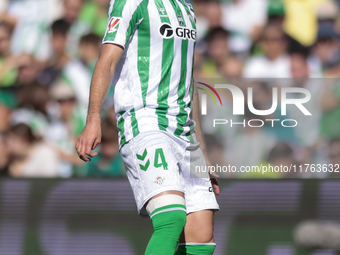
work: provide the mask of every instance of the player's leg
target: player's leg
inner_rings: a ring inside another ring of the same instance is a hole
[[[202,152],[198,143],[191,143],[186,150],[184,161],[180,164],[181,172],[185,187],[185,194],[187,213],[187,222],[177,250],[176,255],[209,255],[213,254],[215,247],[213,236],[214,212],[219,209],[213,190],[208,172],[196,173],[196,166],[200,166],[200,169],[205,169],[201,166],[207,166]]]
[[[175,255],[198,255],[196,254],[205,255],[209,255],[213,254],[216,245],[215,245],[213,236],[214,214],[213,210],[204,210],[192,213],[187,215],[187,221],[183,232],[180,239],[178,249]]]
[[[146,255],[156,254],[163,255],[172,255],[176,252],[177,243],[184,228],[186,222],[186,218],[184,194],[178,191],[167,191],[159,194],[155,196],[150,200],[146,206],[146,209],[152,221],[154,230],[145,252]]]
[[[151,132],[146,134],[141,134],[129,141],[129,143],[123,146],[121,150],[121,154],[127,171],[127,175],[133,191],[137,205],[139,213],[144,214],[149,214],[153,225],[154,231],[146,250],[145,255],[173,255],[176,249],[177,243],[182,232],[186,221],[186,207],[184,199],[184,192],[183,181],[180,175],[180,171],[178,163],[183,156],[185,148],[181,148],[166,134],[159,132]]]

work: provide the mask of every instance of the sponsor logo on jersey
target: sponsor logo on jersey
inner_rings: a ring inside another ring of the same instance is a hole
[[[165,8],[158,8],[159,13],[160,17],[167,17],[168,16],[166,12]]]
[[[156,181],[153,182],[157,184],[159,185],[162,185],[165,180],[165,178],[159,177],[158,178],[157,176]]]
[[[160,28],[159,31],[161,36],[166,39],[172,38],[174,36],[174,32],[171,25],[167,23],[163,23]]]
[[[117,27],[121,21],[123,19],[119,17],[112,17],[109,23],[109,26],[108,33],[112,33],[116,31],[117,31]]]
[[[177,27],[174,29],[171,25],[167,23],[162,23],[159,29],[159,30],[160,35],[164,38],[167,39],[169,39],[175,36],[182,39],[186,40],[187,39],[194,41],[196,41],[196,33],[197,33],[195,29],[191,29],[183,27]]]
[[[213,192],[212,187],[209,187],[208,191],[211,192]]]

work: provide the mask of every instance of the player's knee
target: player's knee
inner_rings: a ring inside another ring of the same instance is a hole
[[[206,230],[198,232],[195,234],[195,238],[194,238],[196,242],[201,243],[209,243],[213,242],[214,238],[213,240],[213,230],[211,229],[212,230],[208,229],[210,230]]]
[[[185,232],[185,237],[180,241],[191,240],[192,242],[199,243],[211,243],[214,241],[213,234],[213,226],[207,225],[200,226],[196,227],[196,226],[193,228],[188,227]]]
[[[152,217],[152,220],[155,232],[159,231],[160,232],[164,231],[166,234],[168,238],[172,238],[176,239],[176,243],[179,239],[181,234],[182,233],[186,223],[186,215],[185,211],[177,210],[173,210],[175,211],[169,211]]]
[[[171,233],[179,236],[183,230],[186,222],[186,211],[185,202],[184,198],[178,195],[172,194],[167,194],[155,198],[150,201],[147,206],[146,209],[149,214],[151,219],[152,219],[155,230],[167,228],[169,231],[171,228]]]

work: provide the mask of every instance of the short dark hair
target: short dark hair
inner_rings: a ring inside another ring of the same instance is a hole
[[[59,19],[55,21],[54,21],[51,26],[51,30],[53,34],[58,34],[65,35],[65,37],[68,33],[70,29],[70,24],[66,21],[63,19]]]
[[[90,34],[87,34],[81,37],[80,42],[80,44],[86,43],[90,44],[95,45],[95,46],[100,45],[101,41],[101,37],[100,37],[97,35],[93,33],[88,33]]]
[[[302,56],[303,58],[307,59],[310,54],[310,48],[304,46],[297,41],[291,38],[288,47],[288,53],[291,55],[295,54],[298,55]]]
[[[265,39],[265,36],[268,30],[272,28],[273,28],[281,33],[282,33],[283,38],[281,39],[286,40],[288,40],[288,36],[287,35],[283,29],[282,26],[276,23],[272,22],[273,23],[267,23],[262,30],[262,31],[259,38],[260,40],[260,41]]]
[[[256,81],[255,86],[257,86],[264,90],[264,91],[268,93],[272,91],[271,87],[269,83],[269,81],[264,81],[258,80],[260,81]]]
[[[38,83],[33,83],[33,84],[21,87],[18,94],[19,100],[19,104],[21,107],[30,106],[37,111],[44,111],[44,103],[49,100],[49,96],[48,87],[40,84]]]
[[[293,155],[293,151],[292,147],[288,144],[283,142],[279,142],[279,143],[275,145],[272,149],[269,154],[268,160],[270,161],[279,158],[286,157],[290,157]]]
[[[340,143],[340,137],[336,138],[334,138],[329,141],[329,146],[331,146],[337,143]]]
[[[28,125],[23,123],[19,123],[11,127],[10,132],[10,134],[13,134],[30,143],[31,144],[37,141],[38,140],[36,136],[33,133],[31,129]]]
[[[210,42],[216,38],[219,37],[225,37],[227,40],[229,36],[229,31],[228,31],[222,27],[217,27],[212,29],[211,29],[205,37],[205,41],[209,43]]]
[[[14,27],[6,22],[2,21],[0,21],[0,27],[4,28],[10,36],[12,35],[14,28]]]
[[[102,143],[109,142],[118,142],[118,131],[116,126],[111,119],[107,118],[105,118],[102,122],[101,126],[102,136]]]

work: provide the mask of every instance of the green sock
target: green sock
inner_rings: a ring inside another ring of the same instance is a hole
[[[153,224],[154,230],[151,238],[146,249],[145,255],[174,255],[176,249],[177,243],[185,225],[186,221],[186,214],[184,205],[169,205],[157,209],[153,212],[150,215]]]
[[[212,255],[215,249],[216,245],[215,243],[200,244],[198,243],[190,243],[183,245],[184,244],[180,244],[177,251],[176,251],[175,255]]]

